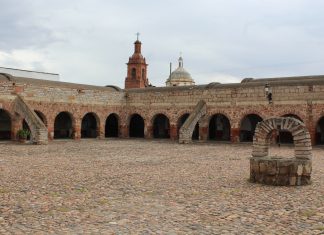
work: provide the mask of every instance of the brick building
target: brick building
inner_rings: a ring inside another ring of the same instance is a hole
[[[229,84],[211,83],[206,85],[159,87],[149,87],[147,76],[147,64],[141,53],[141,43],[137,40],[135,44],[135,52],[129,60],[124,90],[114,86],[103,87],[43,80],[12,76],[8,74],[0,74],[0,140],[15,140],[17,131],[23,127],[31,129],[31,139],[37,143],[46,143],[48,139],[72,138],[70,139],[115,137],[126,138],[132,137],[145,138],[169,138],[173,140],[178,140],[180,130],[193,139],[217,141],[246,142],[251,141],[257,121],[274,116],[291,116],[299,119],[305,123],[311,135],[312,144],[324,144],[324,76],[311,76],[276,78],[252,79],[243,79],[241,83]],[[277,140],[284,143],[292,142],[290,133],[281,131]]]

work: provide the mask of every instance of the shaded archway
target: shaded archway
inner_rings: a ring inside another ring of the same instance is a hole
[[[170,126],[169,119],[163,114],[159,114],[155,116],[153,123],[153,137],[156,138],[170,138]]]
[[[98,135],[98,124],[96,115],[93,113],[88,113],[82,118],[81,129],[81,138],[96,138]]]
[[[221,141],[230,141],[230,124],[229,120],[225,115],[221,114],[214,114],[210,120],[209,125],[209,138],[210,140]]]
[[[42,112],[38,110],[34,110],[34,111],[38,117],[39,117],[46,127],[47,127],[47,121],[46,117]]]
[[[129,128],[129,136],[131,137],[144,138],[144,119],[138,114],[133,114],[130,119]]]
[[[324,116],[322,116],[318,121],[316,127],[316,133],[315,140],[317,145],[324,145]]]
[[[278,144],[293,144],[293,138],[292,133],[286,130],[280,130],[276,140]],[[290,117],[295,118],[300,121],[303,122],[303,120],[298,116],[294,114],[284,114],[286,115],[282,115],[282,117]]]
[[[179,131],[181,127],[185,122],[189,116],[191,114],[187,113],[185,114],[184,114],[179,118],[178,125],[178,134],[179,136]],[[192,134],[192,140],[199,140],[199,124],[198,122],[195,126],[194,130]]]
[[[119,120],[118,115],[114,113],[112,113],[107,117],[105,125],[105,137],[118,137],[119,135]]]
[[[73,121],[72,116],[70,113],[66,112],[60,112],[56,117],[54,123],[54,139],[66,139],[73,138],[73,131],[74,133],[73,126]]]
[[[12,122],[10,115],[6,110],[2,109],[0,109],[0,140],[11,140],[11,136]]]
[[[253,137],[257,123],[261,122],[262,120],[262,119],[259,115],[255,114],[248,114],[241,120],[240,129],[240,142],[251,142],[253,141]]]
[[[22,124],[22,129],[27,130],[28,130],[29,134],[27,136],[27,140],[30,140],[31,136],[31,130],[28,124],[25,119],[23,119]]]

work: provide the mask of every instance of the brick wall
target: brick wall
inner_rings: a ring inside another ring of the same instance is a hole
[[[120,121],[120,132],[122,137],[127,137],[130,114],[137,113],[143,117],[145,122],[145,136],[150,139],[152,135],[153,118],[156,114],[163,113],[169,118],[171,138],[176,140],[179,119],[183,114],[191,112],[200,99],[207,103],[207,114],[199,120],[201,140],[206,140],[208,136],[208,126],[209,120],[213,114],[219,113],[223,114],[230,120],[232,141],[237,141],[241,120],[248,114],[257,114],[263,118],[293,114],[299,116],[309,130],[314,144],[316,122],[324,115],[324,83],[320,81],[310,82],[271,82],[273,98],[273,103],[269,104],[264,91],[264,83],[258,82],[235,84],[213,84],[201,86],[135,89],[124,91],[111,88],[55,82],[47,82],[16,78],[14,82],[3,78],[0,81],[0,106],[13,114],[11,104],[17,93],[34,109],[43,113],[46,118],[50,137],[52,137],[55,117],[59,112],[69,111],[75,120],[75,129],[79,131],[82,118],[86,113],[91,112],[95,113],[100,121],[100,137],[104,137],[105,121],[109,114],[114,113],[118,114]],[[76,138],[81,137],[77,133]]]

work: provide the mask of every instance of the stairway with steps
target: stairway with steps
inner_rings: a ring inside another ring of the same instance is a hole
[[[179,143],[185,143],[183,144],[191,143],[192,141],[192,134],[197,123],[200,119],[202,117],[206,114],[207,110],[206,102],[202,100],[198,102],[193,111],[189,116],[181,127],[179,131]]]
[[[24,118],[28,125],[30,129],[31,133],[31,141],[36,144],[48,144],[48,132],[47,128],[40,118],[37,115],[29,106],[23,99],[20,95],[16,95],[18,96],[15,98],[13,107],[15,112],[19,114],[22,118]]]

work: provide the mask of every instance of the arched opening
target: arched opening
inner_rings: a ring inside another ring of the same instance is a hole
[[[286,130],[280,130],[278,135],[277,136],[276,142],[280,144],[293,144],[293,138],[292,133]],[[296,119],[302,122],[303,122],[301,118],[298,116],[294,114],[286,114],[281,117],[291,117]]]
[[[45,115],[41,112],[37,110],[34,110],[34,111],[36,114],[41,120],[44,124],[46,127],[47,125],[47,120]]]
[[[56,116],[54,124],[54,139],[66,139],[73,138],[73,127],[72,116],[70,113],[66,112],[61,112]]]
[[[28,130],[29,134],[27,136],[27,140],[30,140],[31,134],[31,130],[28,124],[25,119],[23,119],[22,124],[22,129],[24,130]]]
[[[170,138],[170,128],[169,119],[163,114],[159,114],[155,116],[153,123],[153,137],[156,138]]]
[[[255,114],[248,114],[250,115],[246,115],[241,121],[240,128],[240,142],[251,142],[253,141],[253,137],[257,123],[262,121],[262,119],[259,115]]]
[[[229,120],[225,115],[221,114],[214,114],[210,120],[209,125],[209,138],[210,140],[221,141],[230,141],[230,124]]]
[[[2,109],[0,109],[0,140],[11,140],[11,131],[12,125],[11,118],[8,112]]]
[[[131,73],[132,79],[136,79],[136,69],[134,68],[132,68]]]
[[[189,116],[191,114],[187,113],[185,114],[183,114],[180,118],[178,122],[178,137],[179,135],[179,131],[181,127],[185,122]],[[197,121],[197,125],[196,123],[192,136],[192,140],[199,140],[199,124]]]
[[[94,113],[88,113],[82,118],[81,129],[81,138],[96,138],[98,135],[97,127],[98,127],[97,119]]]
[[[145,69],[142,69],[142,78],[144,81],[145,77]]]
[[[129,136],[131,137],[144,138],[144,119],[138,114],[133,114],[131,117],[129,127]]]
[[[114,114],[111,114],[107,117],[105,125],[105,137],[116,137],[120,136],[118,134],[119,127],[118,129],[119,124],[118,119],[118,115],[113,113]]]
[[[323,145],[324,143],[324,116],[322,117],[321,117],[317,123],[316,128],[316,133],[315,140],[317,145]]]

